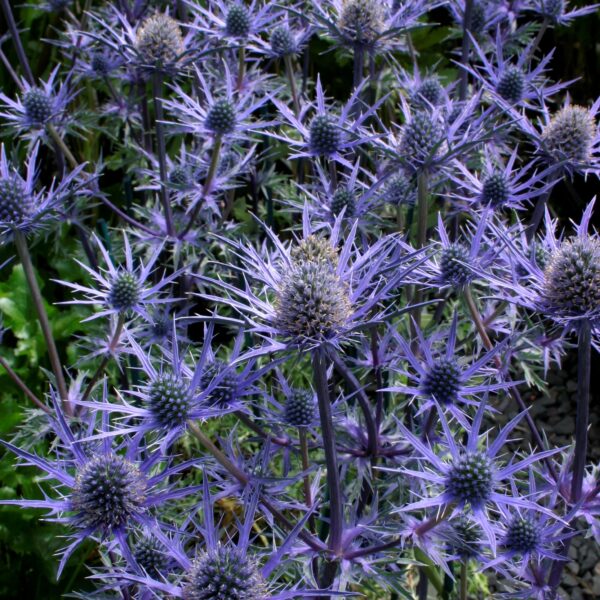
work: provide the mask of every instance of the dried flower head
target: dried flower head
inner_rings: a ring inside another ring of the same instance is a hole
[[[156,13],[145,20],[137,31],[136,46],[143,63],[154,67],[165,67],[178,61],[185,49],[183,38],[178,22],[166,13]]]

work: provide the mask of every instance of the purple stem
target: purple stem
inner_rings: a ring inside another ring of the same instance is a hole
[[[26,78],[31,85],[35,83],[33,74],[19,35],[18,29],[13,15],[9,0],[2,0],[2,8],[13,42],[19,62],[24,72]]]
[[[470,46],[470,39],[469,34],[471,27],[474,0],[466,0],[465,5],[465,9],[463,19],[463,29],[462,50],[461,61],[462,65],[466,66],[468,62]],[[468,86],[468,71],[463,68],[460,73],[459,96],[460,101],[464,101],[466,99]]]
[[[343,517],[343,504],[335,441],[335,436],[327,378],[327,368],[323,351],[315,348],[312,355],[312,362],[314,382],[317,395],[327,473],[326,477],[330,498],[330,529],[329,548],[334,555],[340,555],[342,551]]]

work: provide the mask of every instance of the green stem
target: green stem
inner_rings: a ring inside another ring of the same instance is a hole
[[[68,398],[68,391],[61,364],[49,320],[46,312],[42,295],[38,285],[34,269],[25,236],[21,231],[15,229],[14,234],[15,244],[25,275],[31,294],[45,341],[53,373],[54,373],[59,394],[63,404],[66,414],[70,415],[72,411]]]
[[[4,359],[4,358],[0,356],[0,364],[6,371],[8,375],[19,389],[39,408],[48,414],[52,412],[47,406],[43,404]]]
[[[46,127],[47,132],[56,144],[67,160],[70,166],[73,170],[78,167],[78,163],[76,159],[62,138],[58,133],[52,124],[47,124]]]
[[[293,102],[295,116],[298,117],[300,110],[300,104],[298,92],[293,68],[292,59],[291,55],[285,55],[284,58],[285,67]]]
[[[467,600],[468,596],[468,580],[467,565],[467,561],[463,560],[461,563],[460,582],[460,600]]]
[[[237,86],[237,90],[240,91],[242,90],[245,73],[245,47],[241,46],[238,52],[238,69]]]

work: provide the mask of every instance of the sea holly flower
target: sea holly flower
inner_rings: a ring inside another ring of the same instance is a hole
[[[446,166],[455,158],[469,156],[477,146],[481,145],[489,135],[490,119],[489,111],[479,112],[480,98],[476,95],[465,103],[454,103],[449,100],[437,107],[411,103],[405,97],[401,98],[400,106],[403,116],[403,125],[393,123],[391,128],[383,127],[384,133],[375,139],[375,145],[390,159],[411,174],[421,173],[426,170],[431,173]]]
[[[5,126],[9,127],[17,134],[33,143],[41,138],[46,140],[45,129],[47,125],[51,125],[61,130],[68,124],[67,109],[69,104],[77,93],[71,90],[66,82],[58,83],[57,78],[59,65],[52,70],[46,81],[40,80],[39,85],[31,85],[24,77],[20,82],[21,93],[15,101],[0,91],[0,116],[6,120]]]
[[[568,0],[531,0],[525,10],[528,10],[537,14],[547,20],[554,25],[569,25],[573,19],[590,14],[594,13],[600,5],[596,4],[585,6],[571,10],[570,9]]]
[[[489,207],[472,215],[476,222],[470,222],[461,230],[461,234],[457,240],[451,240],[446,229],[442,215],[438,214],[437,236],[439,241],[433,245],[437,250],[430,259],[415,271],[416,277],[414,282],[418,285],[448,289],[459,292],[472,283],[481,281],[501,286],[503,280],[494,273],[493,267],[501,250],[500,246],[491,244],[485,235],[490,225],[491,210]]]
[[[95,429],[95,419],[91,419],[79,432],[74,432],[64,419],[59,402],[52,390],[53,414],[48,416],[58,438],[57,459],[49,460],[21,449],[8,442],[0,440],[1,444],[20,458],[25,465],[38,467],[47,474],[46,479],[51,480],[54,498],[47,496],[42,500],[1,500],[1,504],[49,510],[53,520],[68,526],[75,531],[70,535],[71,541],[63,551],[58,570],[59,577],[70,556],[80,543],[91,537],[107,543],[113,537],[125,556],[131,555],[126,535],[129,528],[136,524],[155,532],[158,522],[153,514],[155,507],[198,492],[203,486],[175,487],[173,477],[182,471],[195,465],[197,460],[180,462],[176,466],[158,466],[169,458],[158,452],[150,453],[140,446],[137,439],[125,440],[113,448],[107,438],[96,444],[81,444],[82,438],[91,436]],[[101,431],[106,433],[106,419],[101,422]],[[104,400],[108,390],[104,385]]]
[[[495,26],[506,18],[504,7],[504,2],[490,2],[487,0],[474,0],[472,4],[471,23],[469,29],[473,36],[480,38],[482,37]],[[463,27],[464,25],[466,9],[466,0],[450,0],[446,4],[456,23]]]
[[[458,442],[459,437],[451,429],[443,410],[438,406],[438,411],[443,433],[440,443],[441,449],[437,451],[412,433],[402,423],[397,424],[405,438],[415,449],[417,468],[400,468],[395,471],[430,483],[432,492],[438,495],[415,501],[395,510],[400,512],[429,509],[441,511],[451,510],[450,518],[467,511],[481,528],[490,545],[492,554],[496,553],[497,533],[490,518],[490,511],[507,510],[512,507],[553,515],[552,511],[515,492],[513,483],[515,475],[528,469],[533,463],[557,453],[561,449],[551,449],[531,454],[519,460],[509,460],[505,465],[500,453],[510,434],[523,418],[523,413],[518,414],[501,429],[493,441],[489,441],[486,435],[479,435],[486,406],[485,398],[480,403],[472,424],[467,433],[467,440],[464,445]]]
[[[524,204],[529,203],[550,191],[556,183],[556,178],[552,166],[539,172],[535,168],[535,162],[531,161],[526,163],[522,166],[517,166],[517,161],[519,157],[519,148],[515,147],[506,160],[502,157],[494,154],[487,146],[484,153],[482,162],[476,173],[459,161],[453,162],[453,169],[448,169],[447,175],[457,186],[457,190],[450,193],[452,197],[465,204],[468,209],[483,207],[490,207],[495,210],[502,209],[521,210],[525,208]]]
[[[401,88],[406,94],[411,104],[417,108],[426,110],[433,107],[438,107],[444,104],[448,101],[448,95],[454,85],[448,89],[444,86],[436,74],[428,73],[423,76],[416,65],[414,65],[412,73],[406,69],[398,68],[394,69],[394,75],[398,82]]]
[[[82,174],[85,165],[81,165],[66,175],[57,183],[54,179],[48,188],[37,187],[39,143],[36,143],[28,154],[25,177],[21,175],[7,157],[4,145],[0,147],[0,239],[8,237],[16,230],[28,235],[43,229],[51,220],[57,217],[57,212],[67,199],[90,194],[90,190]]]
[[[337,45],[354,50],[358,47],[365,51],[380,53],[396,48],[403,48],[405,43],[399,33],[420,26],[419,19],[429,11],[445,3],[440,1],[426,3],[421,0],[410,0],[399,3],[387,3],[374,0],[328,0],[327,2],[315,3],[312,17],[317,28],[327,34]]]
[[[195,15],[192,27],[203,34],[209,39],[219,42],[226,42],[233,46],[244,43],[267,30],[271,24],[279,18],[281,11],[278,5],[270,0],[263,2],[252,0],[248,3],[235,0],[231,1],[219,0],[210,0],[206,6],[198,3],[188,3]]]
[[[82,294],[83,298],[64,302],[68,304],[101,305],[101,310],[86,318],[83,322],[111,315],[117,315],[123,318],[138,314],[148,321],[152,318],[148,310],[162,304],[177,301],[173,298],[160,297],[160,292],[181,274],[185,268],[159,279],[157,283],[151,285],[151,277],[163,249],[162,243],[154,250],[146,262],[135,266],[133,252],[127,235],[123,234],[125,265],[115,265],[108,251],[98,237],[94,235],[94,239],[106,266],[94,269],[76,259],[74,260],[91,276],[96,287],[87,286],[62,280],[56,281]]]
[[[553,116],[544,106],[541,119],[534,123],[523,117],[517,118],[516,122],[536,148],[536,152],[545,163],[556,168],[557,172],[567,174],[572,177],[574,173],[593,174],[600,177],[600,128],[596,120],[600,106],[600,97],[588,108],[571,104],[567,101]]]
[[[115,6],[110,6],[104,18],[93,13],[89,14],[96,28],[83,34],[97,42],[100,47],[104,46],[109,51],[120,58],[132,71],[129,76],[134,80],[153,73],[170,74],[177,74],[193,60],[198,59],[202,54],[201,49],[197,47],[194,40],[195,32],[167,13],[157,12],[133,22]]]
[[[200,280],[221,290],[224,295],[202,294],[206,299],[227,305],[246,316],[250,330],[266,340],[264,345],[250,354],[254,355],[295,348],[307,350],[322,345],[338,346],[343,341],[371,323],[381,320],[386,312],[379,305],[408,275],[414,267],[415,252],[399,258],[393,238],[382,238],[363,251],[356,242],[357,222],[342,236],[340,217],[327,232],[328,236],[315,234],[309,219],[309,212],[306,208],[303,215],[303,236],[290,244],[284,244],[270,229],[265,230],[274,247],[273,251],[265,248],[260,252],[243,242],[222,238],[240,260],[240,267],[236,267],[247,282],[243,289],[222,280],[199,276]]]
[[[254,36],[247,48],[254,53],[260,54],[272,59],[281,59],[287,57],[295,56],[302,52],[313,33],[312,28],[307,26],[304,21],[299,18],[293,18],[291,14],[286,12],[275,24],[266,38],[261,36]]]
[[[413,399],[420,399],[420,404],[416,416],[434,410],[437,405],[451,414],[466,430],[470,426],[465,410],[468,406],[477,407],[482,395],[486,396],[491,393],[509,389],[515,382],[496,382],[497,370],[491,363],[506,347],[506,341],[497,345],[469,364],[459,358],[456,350],[457,338],[458,313],[455,312],[450,328],[446,335],[433,334],[430,338],[425,338],[420,328],[416,327],[418,351],[414,351],[409,343],[396,333],[396,341],[400,349],[398,361],[407,362],[411,369],[391,368],[400,373],[405,383],[392,385],[384,390],[408,395]]]
[[[235,84],[227,64],[223,63],[224,75],[218,80],[214,79],[215,75],[210,73],[211,78],[208,82],[204,73],[194,66],[199,87],[202,93],[202,100],[190,95],[177,85],[173,87],[175,98],[163,102],[165,107],[175,116],[177,122],[170,122],[180,131],[192,133],[200,137],[233,139],[238,141],[251,139],[250,134],[273,124],[269,122],[262,122],[251,119],[252,115],[273,98],[270,94],[257,97],[255,92],[247,87],[234,94]]]
[[[380,202],[377,192],[375,177],[365,169],[361,168],[359,159],[357,159],[350,173],[341,173],[335,182],[319,162],[314,163],[316,178],[308,185],[298,185],[299,197],[284,200],[285,207],[296,213],[303,213],[306,204],[309,209],[311,221],[316,231],[321,223],[323,227],[333,224],[338,217],[343,214],[343,218],[346,223],[351,223],[358,219],[360,229],[365,230],[375,221],[376,217],[374,213],[376,207]]]
[[[533,41],[519,53],[516,58],[506,56],[505,39],[498,28],[496,35],[494,54],[489,58],[485,49],[480,46],[476,39],[472,40],[480,65],[476,64],[472,67],[468,65],[460,65],[467,70],[500,107],[510,106],[534,110],[541,110],[540,103],[544,106],[544,101],[570,85],[575,80],[547,85],[546,72],[554,54],[554,50],[550,51],[534,66],[530,64],[530,49],[535,42]]]
[[[508,243],[506,247],[514,266],[509,285],[502,287],[504,296],[517,304],[548,317],[566,330],[577,329],[583,320],[589,321],[595,330],[600,323],[600,239],[596,232],[590,234],[588,230],[592,216],[595,202],[595,198],[588,204],[579,225],[575,225],[575,234],[566,238],[556,232],[557,222],[546,213],[546,235],[537,242],[542,256],[541,262],[523,254],[516,245]]]
[[[163,531],[153,531],[172,563],[172,571],[170,577],[163,577],[161,573],[143,572],[132,572],[137,565],[131,561],[128,569],[111,573],[109,578],[138,584],[142,590],[154,595],[163,594],[187,600],[202,600],[210,598],[257,600],[268,598],[275,600],[290,600],[307,596],[336,595],[333,591],[303,590],[298,583],[291,585],[277,581],[276,569],[283,560],[288,559],[301,528],[297,526],[281,540],[277,548],[264,553],[255,551],[253,547],[255,522],[259,517],[259,489],[248,487],[240,499],[245,509],[243,519],[235,519],[232,528],[225,536],[219,523],[215,523],[214,514],[218,496],[212,492],[205,476],[202,488],[201,521],[197,518],[188,519],[188,526],[193,529],[196,545],[190,549],[188,544],[184,545],[182,535],[169,536]],[[299,525],[306,522],[307,514]]]
[[[361,145],[369,143],[375,136],[368,133],[362,125],[374,114],[383,100],[379,100],[376,104],[363,111],[360,96],[367,82],[365,82],[356,88],[349,99],[339,112],[333,107],[327,104],[320,78],[318,76],[316,86],[316,101],[312,103],[304,103],[298,116],[291,111],[286,104],[277,99],[272,99],[285,125],[289,126],[293,132],[292,134],[267,131],[268,135],[289,145],[293,152],[289,158],[314,157],[322,157],[337,162],[352,171],[353,165],[344,155],[349,151]],[[358,110],[359,114],[354,116]]]

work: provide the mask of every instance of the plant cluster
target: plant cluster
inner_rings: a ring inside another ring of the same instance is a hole
[[[553,52],[544,55],[539,45],[548,28],[561,28],[599,9],[594,4],[576,8],[565,0],[323,0],[318,2],[218,0],[79,2],[49,0],[38,7],[53,14],[55,30],[46,42],[56,59],[42,74],[33,72],[15,8],[1,0],[9,34],[1,49],[19,60],[9,71],[15,88],[0,92],[0,235],[3,279],[22,272],[41,328],[48,368],[42,394],[3,357],[1,364],[32,408],[16,437],[0,442],[21,464],[41,470],[40,493],[0,499],[1,504],[43,510],[46,518],[63,525],[58,577],[81,544],[92,542],[97,550],[86,565],[93,587],[77,597],[206,600],[252,600],[320,597],[427,598],[428,588],[440,598],[464,600],[476,592],[471,572],[496,573],[494,597],[555,600],[574,535],[600,536],[600,480],[587,459],[591,361],[600,331],[600,238],[593,226],[594,199],[576,200],[582,215],[571,225],[561,223],[552,210],[552,192],[583,178],[591,184],[600,176],[599,98],[589,107],[571,103],[568,83],[551,79]],[[571,446],[556,448],[531,415],[524,387],[544,388],[547,371],[575,343],[578,355],[577,418]],[[441,18],[451,54],[446,66],[423,64],[416,39],[436,32]],[[314,46],[332,51],[340,65],[351,64],[352,80],[345,90],[332,89]],[[74,323],[71,353],[54,338],[61,315]],[[40,285],[35,255],[58,244],[47,256],[52,280]],[[56,286],[58,306],[49,306],[43,294],[46,286]],[[20,338],[7,318],[2,333]]]

